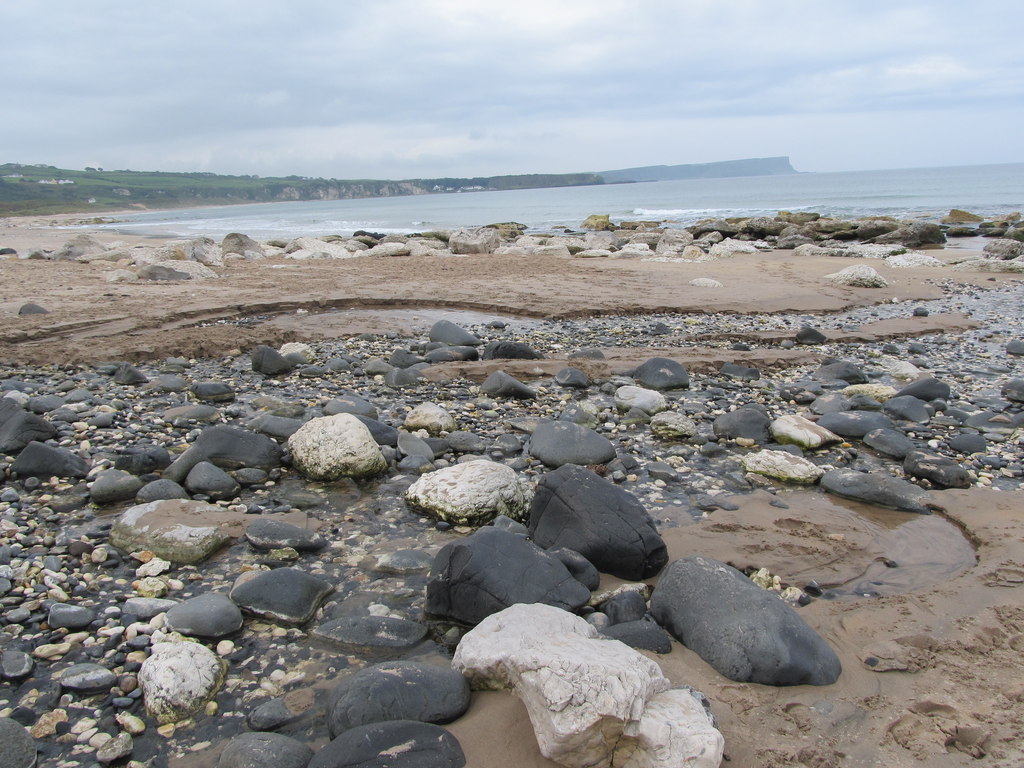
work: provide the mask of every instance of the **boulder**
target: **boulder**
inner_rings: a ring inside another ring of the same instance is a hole
[[[886,415],[875,411],[838,411],[824,414],[817,421],[818,426],[844,438],[862,438],[869,432],[879,429],[893,429],[893,423]]]
[[[482,340],[474,334],[450,321],[441,319],[431,327],[428,338],[432,342],[437,342],[455,347],[468,346],[475,347],[483,344]]]
[[[657,437],[668,440],[684,440],[695,436],[698,432],[698,427],[694,421],[681,413],[670,411],[663,411],[653,416],[650,423],[651,432]]]
[[[413,432],[421,429],[432,435],[436,436],[443,432],[451,432],[457,430],[457,425],[453,416],[446,410],[437,404],[429,402],[425,402],[417,405],[406,415],[403,426],[406,431]]]
[[[224,676],[224,664],[213,652],[199,643],[177,640],[168,640],[151,645],[150,656],[143,662],[138,674],[138,682],[142,690],[147,713],[161,724],[174,723],[188,718],[202,711],[208,701],[212,700],[220,687]]]
[[[11,469],[22,477],[34,477],[47,478],[52,477],[85,478],[89,470],[89,461],[66,449],[52,446],[33,440],[25,446],[11,465]]]
[[[143,482],[136,476],[120,469],[109,469],[98,473],[90,488],[90,499],[94,504],[105,505],[134,499],[143,486]]]
[[[820,486],[826,491],[845,498],[900,510],[928,514],[930,510],[931,499],[927,491],[912,483],[881,472],[864,473],[848,469],[836,469],[825,472],[820,481]]]
[[[236,580],[229,594],[230,599],[245,612],[287,624],[302,625],[310,620],[323,602],[334,590],[333,586],[321,579],[294,568],[280,568],[272,570],[245,573]]]
[[[354,415],[342,413],[337,415],[314,418],[305,424],[288,439],[288,446],[291,451],[293,463],[300,472],[314,480],[334,480],[344,477],[366,477],[382,473],[388,465],[369,429]]]
[[[281,734],[261,732],[245,732],[235,736],[229,740],[220,755],[215,768],[306,768],[315,753],[311,748],[298,740]]]
[[[14,719],[7,717],[0,717],[0,744],[3,744],[5,768],[34,768],[37,763],[37,750],[35,741],[23,725]]]
[[[875,243],[884,244],[897,243],[910,248],[917,248],[927,245],[938,245],[945,243],[946,239],[942,229],[938,224],[931,222],[913,221],[902,223],[895,229],[874,239]]]
[[[532,360],[543,359],[543,355],[524,342],[506,341],[498,341],[487,344],[480,357],[485,360],[511,359]]]
[[[774,593],[759,587],[734,568],[709,557],[691,556],[669,563],[651,597],[651,612],[654,618],[678,640],[697,654],[725,677],[738,682],[751,682],[769,685],[829,685],[837,680],[841,671],[840,661],[829,645],[786,603]]]
[[[346,393],[328,401],[323,407],[322,411],[324,416],[331,416],[343,413],[348,413],[374,420],[378,418],[378,409],[367,400],[353,393]]]
[[[973,484],[972,479],[968,471],[957,462],[949,458],[931,454],[917,450],[907,453],[904,462],[904,472],[911,477],[928,480],[935,486],[939,488],[956,488],[963,489],[970,488]]]
[[[485,227],[459,229],[451,233],[448,242],[448,248],[455,254],[492,254],[501,243],[500,236],[496,229]]]
[[[983,249],[983,256],[988,259],[1009,261],[1016,259],[1024,255],[1024,243],[1014,239],[1006,238],[996,238],[987,243]]]
[[[467,624],[476,624],[488,616],[516,603],[543,603],[574,611],[587,603],[591,592],[574,578],[562,562],[522,536],[502,529],[484,527],[468,537],[448,543],[435,557],[427,590],[426,613]]]
[[[310,633],[312,637],[347,652],[366,653],[384,652],[393,653],[407,650],[417,645],[427,636],[428,630],[426,626],[420,623],[392,616],[347,616],[325,622],[314,628]]]
[[[170,629],[184,635],[215,639],[238,632],[243,624],[242,614],[238,606],[222,593],[208,592],[177,604],[167,611],[166,622]]]
[[[593,465],[609,462],[615,458],[615,448],[609,440],[593,430],[568,421],[542,421],[535,429],[530,439],[529,454],[551,467],[559,467],[565,464]]]
[[[638,384],[649,389],[660,390],[685,389],[689,387],[689,374],[685,367],[676,361],[666,358],[655,357],[648,360],[636,368],[631,375]]]
[[[382,721],[410,720],[428,723],[448,723],[462,716],[470,705],[470,687],[464,676],[452,668],[411,661],[392,661],[366,667],[347,676],[331,691],[327,706],[327,724],[332,738],[354,727]]]
[[[796,342],[800,344],[809,345],[823,344],[827,341],[827,337],[823,332],[816,328],[810,326],[804,325],[798,331],[795,337]]]
[[[530,508],[528,526],[532,540],[544,549],[567,548],[580,554],[600,571],[625,579],[634,580],[650,578],[659,572],[668,560],[666,547],[649,514],[636,497],[585,468],[570,463],[542,476]]]
[[[31,442],[43,442],[57,436],[57,430],[49,421],[24,409],[10,398],[0,396],[0,453],[7,454],[13,454],[22,450]]]
[[[75,664],[64,669],[56,676],[60,683],[62,689],[85,695],[101,693],[107,694],[117,683],[117,676],[110,670],[98,664],[86,662]]]
[[[912,395],[896,395],[886,400],[882,407],[882,413],[894,419],[921,424],[926,424],[930,421],[931,415],[922,400]]]
[[[189,448],[176,459],[163,473],[163,477],[182,484],[196,463],[207,461],[225,470],[236,470],[246,467],[251,467],[269,470],[280,465],[282,449],[273,439],[249,430],[223,424],[218,424],[204,429]]]
[[[190,564],[201,562],[213,554],[229,541],[230,537],[213,523],[226,513],[219,507],[198,501],[167,499],[132,506],[119,516],[110,531],[110,543],[127,552],[149,550],[159,557],[175,563]]]
[[[593,231],[610,231],[614,229],[613,225],[608,214],[594,214],[587,217],[581,224],[581,229]]]
[[[505,515],[514,520],[525,520],[529,507],[529,494],[519,481],[514,470],[503,464],[487,461],[473,461],[451,466],[422,476],[406,490],[405,501],[410,507],[436,519],[459,525],[481,526],[490,523],[497,515]]]
[[[240,489],[239,483],[222,469],[207,461],[201,461],[191,468],[185,479],[183,484],[186,490],[195,495],[200,495],[213,500],[232,499]]]
[[[492,397],[509,397],[519,399],[532,399],[536,397],[536,392],[504,371],[498,370],[489,375],[481,386],[481,391]]]
[[[760,444],[768,442],[770,438],[769,427],[771,420],[766,411],[762,406],[755,404],[748,404],[716,417],[712,425],[714,433],[718,438],[733,439],[739,438],[752,440],[756,443]]]
[[[238,233],[229,233],[222,238],[221,247],[221,253],[223,257],[231,255],[238,256],[248,259],[256,259],[263,258],[265,254],[262,247],[259,242],[244,234]]]
[[[668,408],[667,402],[664,396],[656,390],[633,386],[622,386],[615,390],[614,399],[616,407],[619,411],[626,412],[634,408],[641,410],[651,415],[664,411]]]
[[[327,542],[322,535],[315,531],[282,521],[269,518],[256,518],[246,526],[245,537],[254,548],[261,550],[268,550],[289,547],[299,552],[318,552],[327,546]]]
[[[295,367],[295,363],[285,357],[275,349],[266,345],[258,345],[250,352],[251,364],[251,369],[255,372],[270,376],[278,376],[291,372]]]
[[[788,414],[775,419],[769,426],[769,430],[774,440],[780,444],[795,445],[805,450],[814,450],[830,444],[842,442],[843,438],[818,424],[795,414]]]
[[[930,377],[925,377],[906,385],[895,394],[899,397],[912,396],[925,401],[931,401],[939,399],[948,400],[951,395],[951,387],[943,381]]]
[[[879,288],[888,286],[888,281],[873,268],[867,265],[860,264],[847,267],[837,272],[824,276],[835,285],[866,288]]]
[[[1024,402],[1024,379],[1020,378],[1014,378],[1005,382],[1001,388],[1001,396],[1012,402]]]
[[[765,476],[779,481],[810,485],[816,483],[820,477],[824,474],[824,470],[808,460],[781,450],[762,450],[742,456],[742,465],[746,471]]]
[[[864,384],[868,383],[867,377],[856,363],[850,361],[834,359],[823,364],[812,374],[812,378],[819,381],[830,382],[842,381],[851,384]]]
[[[878,453],[894,459],[901,460],[916,447],[914,441],[898,430],[881,428],[872,430],[863,436],[863,442]]]
[[[722,758],[724,741],[697,695],[688,689],[672,689],[656,663],[617,640],[601,639],[596,630],[582,619],[545,605],[515,605],[485,620],[462,638],[453,659],[453,666],[469,678],[476,689],[511,689],[523,702],[529,714],[542,755],[569,768],[600,766],[667,768],[684,765],[699,768],[717,768]]]
[[[407,720],[395,720],[364,725],[346,731],[322,747],[308,764],[308,768],[464,768],[466,761],[461,746],[451,733],[437,725]]]

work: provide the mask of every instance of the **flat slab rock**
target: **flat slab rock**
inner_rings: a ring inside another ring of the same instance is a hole
[[[425,625],[397,617],[360,616],[358,617],[343,617],[322,623],[310,632],[313,637],[343,649],[370,651],[387,650],[391,651],[408,649],[422,641],[426,636],[428,631]]]
[[[308,768],[463,768],[466,764],[465,756],[456,738],[446,730],[437,725],[406,720],[398,720],[364,725],[346,731],[323,747],[308,764]]]
[[[325,581],[294,568],[280,568],[269,571],[250,572],[238,578],[229,594],[230,599],[245,612],[288,624],[303,625],[311,619],[325,599],[334,591],[334,587]]]
[[[150,550],[159,557],[175,563],[193,564],[204,561],[228,542],[230,537],[216,525],[209,524],[224,514],[222,508],[202,502],[178,499],[167,499],[134,506],[120,515],[110,531],[110,543],[124,551]]]
[[[375,722],[394,720],[410,720],[433,723],[448,723],[463,715],[470,705],[470,687],[464,676],[450,667],[410,661],[398,661],[372,665],[345,677],[330,693],[327,711],[328,729],[333,737],[355,727]]]

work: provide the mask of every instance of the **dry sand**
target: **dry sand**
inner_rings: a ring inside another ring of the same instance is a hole
[[[765,566],[797,585],[813,578],[851,591],[881,576],[890,582],[882,596],[818,600],[799,611],[838,651],[845,671],[834,686],[778,688],[729,682],[682,646],[657,660],[673,682],[695,685],[709,696],[724,733],[730,766],[1014,766],[1024,762],[1024,495],[974,490],[937,493],[945,513],[928,521],[893,512],[858,513],[810,490],[783,494],[789,510],[768,506],[765,493],[741,498],[739,512],[712,512],[704,522],[665,531],[673,558],[701,551],[739,565]],[[103,277],[111,265],[0,261],[0,359],[26,364],[224,354],[259,343],[310,339],[433,321],[422,308],[476,310],[483,313],[537,318],[649,312],[828,312],[890,300],[937,298],[941,279],[992,286],[994,276],[923,269],[891,270],[872,262],[892,283],[885,289],[835,288],[821,278],[849,263],[829,258],[795,260],[789,252],[777,252],[702,264],[487,256],[440,259],[396,258],[297,263],[284,260],[232,263],[210,282],[108,284]],[[523,706],[509,693],[477,693],[469,714],[453,725],[473,768],[536,768],[556,765],[540,756]],[[968,327],[969,317],[913,318],[861,330],[866,339]],[[17,226],[0,221],[0,247],[57,247],[70,234]],[[693,365],[713,364],[715,353],[694,340],[690,347],[672,350]],[[275,315],[272,323],[196,327],[196,322],[234,319],[246,315]],[[632,350],[609,356],[604,373],[612,372],[651,350]],[[550,376],[552,362],[530,362],[512,373]],[[752,359],[753,364],[806,362],[811,352],[796,350],[790,360],[781,352],[776,360]],[[18,317],[16,308],[30,300],[50,309],[50,314]],[[694,277],[715,277],[727,287],[713,291],[687,285]],[[487,366],[450,366],[442,374],[484,376]],[[420,314],[355,313],[359,309],[419,308]],[[885,574],[882,558],[902,565]],[[100,231],[100,240],[130,240]]]

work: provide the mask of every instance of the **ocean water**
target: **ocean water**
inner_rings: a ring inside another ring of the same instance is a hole
[[[516,221],[537,232],[577,228],[590,214],[609,214],[613,220],[646,219],[665,221],[668,226],[687,226],[702,218],[771,215],[781,210],[818,212],[824,215],[844,217],[879,215],[936,220],[955,207],[990,217],[1024,209],[1024,164],[996,165],[830,173],[803,173],[794,175],[670,181],[549,189],[461,193],[353,200],[269,203],[145,212],[125,215],[106,228],[131,234],[189,237],[204,235],[216,237],[239,231],[259,239],[331,234],[349,235],[358,230],[386,233],[405,233]]]

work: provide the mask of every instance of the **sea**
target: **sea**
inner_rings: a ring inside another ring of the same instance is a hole
[[[823,173],[667,181],[505,191],[479,191],[368,199],[266,203],[140,212],[121,216],[105,228],[125,233],[166,237],[220,236],[237,231],[258,239],[283,239],[306,235],[350,235],[356,231],[402,234],[514,221],[525,225],[530,232],[553,232],[578,228],[590,214],[608,214],[614,220],[657,220],[669,227],[685,227],[703,218],[771,216],[782,210],[815,212],[844,219],[874,216],[937,220],[956,207],[990,218],[1024,209],[1024,163],[1010,164]]]

